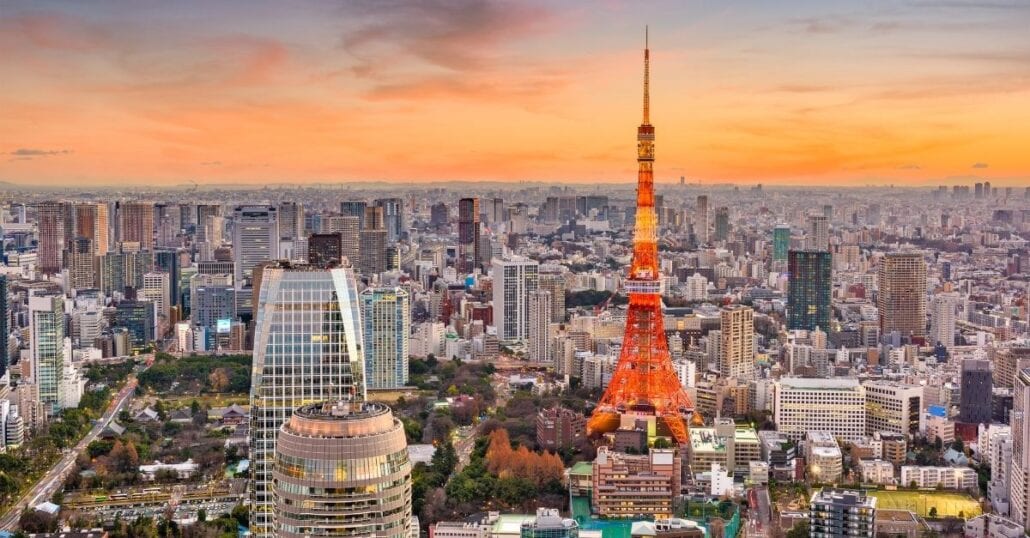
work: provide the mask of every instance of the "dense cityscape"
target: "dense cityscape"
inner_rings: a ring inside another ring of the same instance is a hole
[[[644,30],[635,158],[627,124],[623,155],[637,164],[636,180],[595,184],[487,181],[271,183],[257,186],[186,181],[181,186],[0,184],[0,538],[301,537],[394,538],[1022,538],[1030,525],[1030,188],[984,175],[926,185],[799,185],[703,181],[662,169],[662,107],[652,105],[652,40]],[[14,158],[68,155],[19,149]]]

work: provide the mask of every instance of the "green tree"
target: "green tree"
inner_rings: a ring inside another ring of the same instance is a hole
[[[786,538],[808,538],[810,534],[810,524],[808,520],[803,519],[803,520],[797,522],[786,534]]]
[[[930,508],[928,513],[928,517],[933,518],[937,518],[938,514],[938,510],[935,506]]]

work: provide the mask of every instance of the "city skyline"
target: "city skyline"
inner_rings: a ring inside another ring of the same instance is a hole
[[[624,142],[624,126],[633,122],[640,76],[633,70],[644,24],[651,24],[655,87],[653,99],[663,143],[657,150],[663,163],[655,182],[771,184],[920,186],[988,180],[997,186],[1018,186],[1030,177],[1030,162],[1017,145],[1029,134],[1025,50],[1018,33],[1030,19],[1030,5],[1016,3],[914,2],[861,9],[847,2],[813,3],[796,1],[769,6],[749,1],[714,7],[698,4],[498,4],[477,2],[326,4],[147,4],[8,3],[0,20],[0,75],[8,83],[0,103],[7,112],[0,121],[0,180],[28,186],[306,183],[492,181],[630,183],[634,174]]]

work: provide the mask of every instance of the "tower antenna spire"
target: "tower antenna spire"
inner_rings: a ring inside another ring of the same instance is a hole
[[[648,26],[645,26],[645,39],[644,62],[644,83],[643,88],[644,92],[643,97],[643,125],[649,125],[649,30]]]

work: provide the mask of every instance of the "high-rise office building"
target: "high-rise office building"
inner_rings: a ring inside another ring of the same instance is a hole
[[[251,276],[255,267],[262,262],[278,259],[280,237],[277,208],[273,206],[239,206],[234,209],[233,230],[233,251],[235,267],[235,283],[237,287],[242,287],[245,280]]]
[[[321,268],[330,268],[341,263],[342,249],[342,234],[338,233],[319,233],[310,235],[308,239],[308,262],[313,266]]]
[[[908,436],[918,434],[922,410],[923,392],[923,387],[916,385],[911,385],[890,381],[869,381],[862,384],[865,390],[867,410],[866,415],[866,435],[872,435],[877,432],[889,432]]]
[[[957,293],[940,293],[933,297],[930,308],[930,332],[928,336],[928,343],[935,345],[939,343],[950,349],[955,346],[956,312],[960,299]]]
[[[459,200],[458,241],[458,270],[465,272],[472,272],[480,259],[480,237],[481,231],[479,198],[463,198]]]
[[[830,252],[821,250],[808,250],[800,251],[790,250],[788,256],[788,330],[813,330],[817,327],[827,333],[831,332],[830,326],[832,315],[831,302],[832,280],[832,257]]]
[[[360,232],[359,259],[360,257],[359,270],[362,275],[369,276],[387,271],[387,231],[385,227],[383,208],[379,207],[367,207],[365,213],[364,224]]]
[[[297,537],[408,538],[412,535],[412,465],[409,459],[404,427],[385,404],[329,401],[308,404],[298,408],[282,425],[275,448],[274,486],[274,536],[285,538]]]
[[[747,379],[753,377],[755,371],[753,310],[748,307],[741,306],[734,308],[721,311],[720,325],[719,372],[725,378],[738,378]]]
[[[217,246],[221,244],[223,237],[222,230],[224,226],[224,221],[221,216],[221,206],[214,204],[197,204],[195,213],[196,217],[195,226],[195,241],[198,243],[204,243],[213,244]],[[211,235],[212,228],[218,233],[215,237]],[[217,218],[217,225],[212,224],[212,218]]]
[[[36,382],[39,403],[48,417],[57,414],[61,408],[61,380],[64,368],[66,350],[64,343],[65,337],[64,296],[33,295],[28,298],[31,369],[32,373],[31,378]]]
[[[138,243],[141,250],[153,250],[155,230],[154,207],[153,203],[145,202],[118,202],[116,206],[119,241],[125,243]]]
[[[709,200],[707,195],[698,195],[696,203],[697,218],[695,224],[695,233],[700,244],[707,244],[709,241]]]
[[[168,273],[160,271],[152,271],[143,274],[143,285],[137,293],[138,300],[153,302],[157,317],[165,319],[169,319],[169,310],[171,307],[171,287],[170,276]]]
[[[65,249],[65,210],[63,202],[47,201],[37,204],[38,263],[38,269],[45,274],[58,274],[63,267],[63,256]]]
[[[809,227],[806,239],[806,247],[810,250],[829,251],[829,218],[823,215],[813,215],[808,218]]]
[[[359,228],[364,229],[366,225],[365,222],[367,205],[367,201],[344,201],[340,203],[340,213],[344,216],[348,216],[357,217],[359,220]]]
[[[215,332],[220,324],[224,327],[237,318],[237,292],[232,282],[232,276],[228,274],[196,274],[190,280],[189,298],[190,302],[190,317],[193,327],[203,329],[205,333],[206,344],[212,344]]]
[[[960,396],[959,417],[959,422],[978,424],[983,423],[990,424],[992,420],[992,364],[990,360],[972,359],[966,359],[962,361]]]
[[[877,303],[881,335],[885,336],[892,332],[898,332],[902,338],[924,338],[926,331],[926,301],[927,271],[925,261],[920,253],[895,252],[887,254],[879,263]]]
[[[8,288],[8,281],[6,275],[0,275],[0,377],[3,377],[6,373],[10,363],[9,358],[9,350],[10,318],[11,316],[9,307]]]
[[[867,402],[865,388],[854,378],[781,378],[773,386],[773,415],[778,431],[782,432],[795,442],[803,441],[808,431],[828,431],[835,437],[850,441],[865,438],[866,431]]]
[[[255,310],[254,362],[251,395],[252,477],[251,506],[252,530],[256,536],[266,538],[273,535],[274,525],[271,475],[278,431],[296,408],[312,402],[344,399],[357,403],[365,400],[364,359],[361,348],[360,306],[353,270],[349,267],[339,267],[327,270],[314,268],[279,265],[264,268]],[[298,335],[303,335],[303,346],[297,342]]]
[[[155,234],[155,244],[157,247],[170,248],[175,248],[181,245],[181,239],[179,236],[182,229],[182,224],[181,220],[183,212],[178,204],[162,203],[154,204]]]
[[[782,224],[776,226],[773,231],[773,262],[786,262],[788,258],[788,252],[790,247],[791,235],[791,229],[788,225]]]
[[[537,290],[539,282],[538,273],[539,264],[535,260],[517,256],[494,258],[492,264],[493,298],[493,320],[497,330],[497,336],[502,341],[524,341],[528,340],[529,322],[529,309],[528,298],[530,293]]]
[[[724,206],[716,209],[715,216],[715,228],[714,239],[717,241],[728,241],[730,231],[729,214],[729,208]]]
[[[495,197],[490,200],[488,216],[490,226],[496,232],[499,226],[506,220],[507,214],[506,208],[503,199]]]
[[[539,274],[539,290],[548,291],[551,295],[551,316],[550,321],[556,323],[561,323],[565,321],[566,312],[565,309],[565,281],[562,274],[548,272]]]
[[[71,241],[68,249],[64,255],[64,262],[67,269],[68,284],[71,289],[82,290],[96,287],[98,259],[94,253],[93,241],[85,237],[77,237]]]
[[[320,233],[340,233],[341,247],[340,255],[348,260],[353,265],[358,265],[360,262],[361,223],[363,219],[354,216],[335,215],[322,218],[322,225],[319,230]]]
[[[115,326],[126,329],[129,335],[131,350],[135,352],[141,352],[151,343],[155,340],[157,321],[155,303],[148,301],[130,301],[126,300],[118,303],[115,313]]]
[[[435,227],[440,227],[448,225],[450,217],[448,207],[444,202],[439,202],[431,206],[430,211],[430,226]]]
[[[296,241],[305,237],[304,214],[304,206],[296,202],[288,201],[290,202],[281,202],[278,207],[279,229],[279,233],[281,241]]]
[[[179,306],[181,302],[181,287],[180,254],[178,250],[159,250],[154,253],[154,270],[159,271],[166,272],[169,276],[169,294],[170,300],[169,307]]]
[[[845,490],[823,489],[813,494],[810,503],[810,538],[873,538],[876,534],[875,530],[876,510],[876,497],[868,496],[862,490]]]
[[[405,386],[408,380],[408,363],[411,327],[411,307],[409,293],[402,288],[366,288],[360,295],[362,314],[366,384],[368,389],[393,389]]]
[[[545,362],[550,360],[549,346],[550,326],[552,322],[552,299],[550,291],[539,289],[528,294],[528,307],[529,311],[528,322],[528,329],[529,361],[534,362]]]
[[[387,198],[375,200],[375,206],[383,209],[383,216],[387,237],[386,239],[388,243],[395,243],[401,239],[405,232],[404,206],[402,198]]]
[[[81,203],[75,205],[73,213],[75,218],[74,237],[84,237],[90,239],[95,255],[104,255],[110,249],[109,238],[108,204],[104,203]]]

